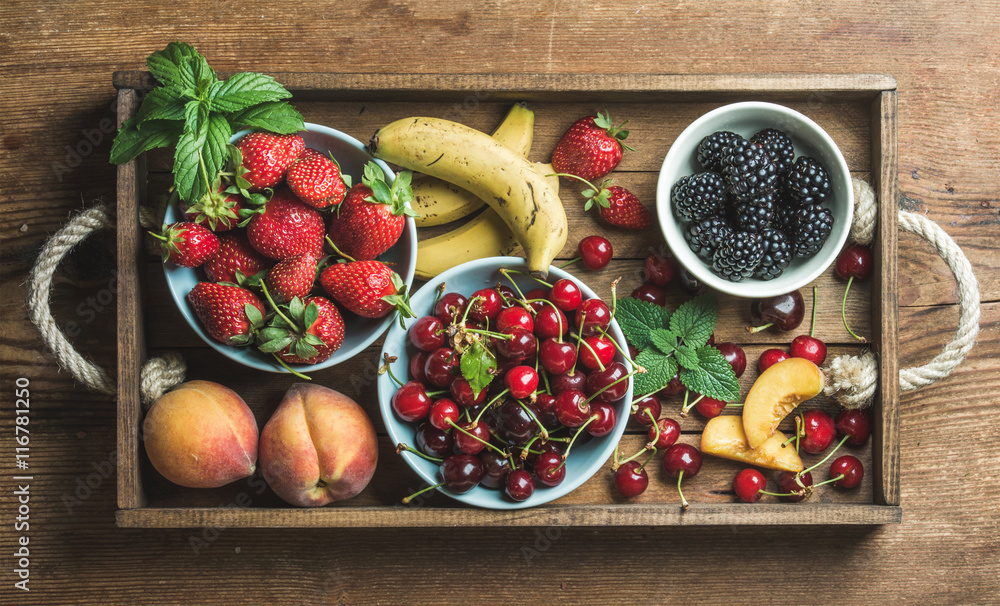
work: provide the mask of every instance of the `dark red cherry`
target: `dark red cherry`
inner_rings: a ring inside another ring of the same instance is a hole
[[[799,335],[790,343],[790,351],[791,357],[801,358],[809,360],[818,366],[822,365],[826,358],[827,352],[827,347],[822,341],[814,337],[807,335]]]
[[[738,498],[745,503],[753,503],[758,501],[761,497],[760,491],[765,489],[766,485],[766,480],[762,473],[752,468],[748,468],[740,471],[735,477],[733,483],[734,490]]]
[[[477,395],[473,393],[470,383],[465,378],[460,376],[451,383],[449,390],[452,399],[460,406],[467,408],[485,403],[487,391],[484,387]]]
[[[460,452],[473,455],[478,454],[486,448],[486,444],[490,441],[491,435],[485,421],[481,420],[477,422],[473,421],[458,424],[458,428],[452,431],[455,446]]]
[[[556,338],[560,338],[565,335],[569,328],[569,323],[564,313],[558,309],[549,304],[544,304],[538,311],[534,320],[534,333],[539,339]]]
[[[831,415],[822,410],[812,409],[803,413],[803,421],[802,436],[800,442],[800,449],[810,454],[820,454],[829,448],[836,436],[834,420]]]
[[[442,475],[445,487],[450,491],[459,494],[467,492],[479,484],[484,475],[484,468],[482,462],[475,456],[464,454],[455,454],[446,458],[441,466]]]
[[[666,417],[658,420],[657,425],[659,429],[659,435],[657,436],[657,427],[650,427],[647,434],[650,441],[657,440],[653,445],[658,449],[665,449],[675,444],[681,433],[680,425],[674,420]]]
[[[623,397],[628,389],[629,382],[627,369],[621,362],[613,361],[602,371],[596,371],[587,376],[585,393],[595,401],[612,403]]]
[[[558,423],[558,419],[555,413],[556,396],[543,392],[536,395],[535,402],[527,404],[541,424],[546,427],[553,427]]]
[[[695,476],[700,470],[702,463],[702,456],[698,449],[691,445],[683,443],[679,443],[671,446],[666,450],[663,461],[663,469],[671,478],[677,478],[681,471],[684,471],[684,479],[689,479]]]
[[[515,400],[507,400],[500,407],[496,419],[508,441],[518,445],[524,445],[533,437],[538,430],[537,424],[520,403]]]
[[[511,287],[505,284],[498,284],[496,287],[497,292],[501,295],[501,299],[502,303],[501,310],[506,309],[510,307],[519,306],[517,302],[519,297]]]
[[[713,418],[719,416],[726,406],[726,402],[706,396],[699,400],[695,406],[699,413],[706,418]]]
[[[453,452],[453,446],[454,444],[452,434],[435,428],[428,423],[422,423],[417,429],[415,433],[415,441],[418,449],[426,454],[434,457],[443,458],[450,456]]]
[[[567,373],[577,361],[577,351],[576,346],[568,341],[559,341],[554,338],[549,338],[542,341],[538,351],[539,361],[543,367],[548,373],[557,375]]]
[[[484,323],[488,321],[491,322],[497,317],[501,309],[502,302],[499,294],[495,288],[486,288],[475,291],[469,300],[473,302],[469,310],[468,317],[478,322]]]
[[[659,417],[661,413],[661,403],[655,394],[646,396],[633,405],[632,419],[641,425],[649,427],[653,425]]]
[[[594,298],[583,301],[576,311],[576,324],[578,328],[583,336],[591,336],[597,334],[601,331],[606,331],[611,320],[610,310],[602,300]]]
[[[566,473],[566,467],[563,463],[561,456],[551,453],[545,453],[537,457],[533,464],[534,474],[538,481],[543,484],[550,487],[557,486],[564,480]]]
[[[759,372],[763,372],[775,364],[790,358],[790,355],[783,350],[771,348],[764,351],[758,359],[758,366]]]
[[[685,386],[680,382],[679,374],[675,374],[675,375],[666,386],[657,394],[659,398],[664,399],[675,398],[681,396],[685,391]]]
[[[535,354],[537,349],[537,340],[534,334],[522,327],[518,326],[513,326],[503,331],[503,334],[510,335],[511,338],[507,339],[498,338],[496,341],[496,347],[498,352],[505,357],[512,360],[524,360]]]
[[[805,311],[804,301],[800,292],[796,290],[789,293],[763,299],[754,300],[751,304],[751,314],[755,323],[754,332],[763,330],[762,326],[766,326],[776,331],[786,332],[797,328],[802,322]]]
[[[528,291],[525,294],[525,300],[531,300],[548,299],[549,291],[550,290],[539,287]],[[546,305],[543,303],[533,303],[532,306],[537,305]]]
[[[613,258],[613,248],[610,242],[606,238],[595,235],[585,237],[581,240],[578,246],[578,253],[584,265],[591,270],[599,270],[604,268]]]
[[[610,404],[599,402],[594,402],[591,406],[593,420],[586,426],[586,430],[591,436],[598,437],[602,437],[611,433],[615,428],[617,416],[615,410]]]
[[[511,471],[511,467],[509,459],[491,449],[484,449],[478,456],[484,468],[484,475],[480,483],[483,486],[492,489],[498,489],[505,486],[508,476]]]
[[[549,295],[549,299],[560,309],[565,312],[570,312],[575,310],[582,303],[582,293],[578,285],[570,279],[563,278],[554,282]]]
[[[655,253],[651,253],[644,259],[644,270],[646,281],[655,286],[662,287],[670,283],[674,276],[675,272],[675,263],[673,259]]]
[[[790,502],[799,502],[809,497],[812,493],[813,479],[810,472],[807,472],[801,476],[801,487],[796,480],[796,474],[788,471],[783,471],[777,475],[778,492],[783,493],[792,493],[787,496],[780,497],[782,500]]]
[[[391,399],[391,406],[398,417],[405,421],[412,422],[420,420],[427,416],[432,404],[431,398],[427,395],[423,384],[416,381],[410,381],[399,388],[393,395]]]
[[[444,345],[445,337],[444,329],[440,320],[434,316],[424,316],[415,321],[410,327],[408,331],[408,335],[411,342],[414,346],[421,350],[430,352]]]
[[[714,345],[723,355],[732,368],[737,378],[741,377],[745,371],[747,362],[745,353],[741,347],[735,343],[729,342],[722,342]]]
[[[587,378],[580,369],[575,369],[573,373],[567,373],[550,377],[550,385],[552,394],[558,395],[564,391],[572,389],[584,392]]]
[[[433,385],[440,387],[447,387],[455,379],[460,375],[459,365],[460,363],[460,357],[452,348],[442,347],[430,353],[425,364],[425,374],[428,381]]]
[[[574,389],[560,392],[556,397],[554,408],[555,416],[562,425],[572,428],[580,427],[592,414],[592,408],[584,393]]]
[[[598,370],[607,366],[613,359],[616,353],[616,349],[611,339],[602,335],[595,335],[583,339],[583,343],[580,348],[579,353],[580,362],[587,370]]]
[[[874,266],[872,254],[868,248],[862,245],[854,244],[845,248],[838,257],[835,264],[835,273],[842,279],[846,280],[852,277],[863,280],[869,277],[873,270]]]
[[[519,326],[531,332],[534,330],[534,321],[531,314],[522,307],[518,305],[503,309],[496,318],[495,327],[497,331],[502,332],[514,326]]]
[[[410,377],[414,380],[421,383],[426,383],[427,381],[425,371],[425,366],[430,352],[418,351],[410,358],[409,365],[409,369]]]
[[[861,446],[866,443],[871,433],[871,424],[869,415],[866,411],[859,409],[846,409],[837,414],[835,425],[838,434],[842,436],[846,435],[850,436],[846,443],[852,446]]]
[[[631,297],[638,300],[648,302],[660,306],[666,305],[666,293],[659,287],[652,284],[643,284],[635,289],[631,294]]]
[[[530,397],[536,390],[538,386],[539,378],[537,373],[534,368],[527,366],[517,366],[508,371],[504,377],[504,383],[510,391],[511,396],[517,399],[525,399]]]
[[[529,472],[523,469],[517,469],[511,471],[507,476],[505,487],[505,493],[508,497],[517,502],[523,502],[532,496],[536,487],[534,479]]]
[[[458,421],[460,412],[457,404],[451,400],[446,398],[442,398],[433,403],[428,415],[428,419],[431,425],[440,430],[449,430],[452,424]]]
[[[637,496],[643,493],[648,486],[649,481],[648,476],[645,470],[638,461],[628,461],[620,466],[615,472],[614,480],[616,489],[624,497],[629,498]]]
[[[849,455],[845,455],[838,458],[832,463],[829,474],[830,474],[830,480],[842,475],[844,477],[832,482],[834,487],[848,489],[857,487],[862,481],[864,473],[861,461],[856,457]]]
[[[468,300],[463,295],[454,292],[450,292],[443,295],[436,304],[434,310],[434,314],[445,326],[450,324],[457,318],[461,318]]]

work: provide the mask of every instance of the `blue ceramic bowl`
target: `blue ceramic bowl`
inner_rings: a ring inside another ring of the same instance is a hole
[[[223,355],[243,365],[265,371],[283,373],[289,372],[268,355],[251,346],[241,348],[226,346],[216,341],[206,332],[185,298],[195,284],[206,279],[202,270],[179,267],[166,263],[164,269],[169,290],[178,308],[193,330],[209,345]],[[332,153],[345,173],[351,175],[353,183],[360,183],[366,162],[374,160],[384,172],[390,184],[395,175],[385,163],[372,157],[362,143],[350,136],[328,127],[306,123],[306,130],[299,133],[303,138],[307,147]],[[373,319],[359,317],[340,308],[347,328],[342,346],[329,359],[314,365],[294,365],[295,370],[306,374],[344,362],[364,350],[383,334],[396,319],[395,311],[384,318]],[[379,258],[390,265],[401,276],[408,288],[413,282],[417,247],[416,227],[412,217],[407,217],[404,230],[398,242]],[[180,209],[169,206],[166,213],[165,222],[172,223],[183,219]],[[232,136],[232,143],[251,131],[242,131]]]
[[[478,486],[463,494],[455,494],[440,486],[437,490],[465,504],[494,509],[520,509],[544,504],[564,496],[587,481],[607,462],[627,426],[630,403],[633,397],[633,385],[630,377],[627,394],[616,404],[616,426],[611,434],[574,445],[566,463],[567,472],[564,481],[556,487],[548,487],[538,484],[532,497],[523,502],[513,502],[501,491]],[[442,282],[446,284],[446,292],[458,292],[467,296],[476,290],[509,282],[498,272],[502,268],[527,270],[525,259],[516,257],[492,257],[468,262],[450,269],[425,285],[411,296],[411,306],[418,317],[431,314],[437,288]],[[404,443],[415,447],[416,424],[402,421],[395,416],[391,406],[391,399],[397,387],[386,373],[378,377],[379,408],[389,435],[394,444]],[[392,366],[393,373],[402,380],[408,376],[409,357],[414,351],[407,334],[397,323],[391,327],[386,337],[382,352],[399,358]],[[408,452],[400,454],[409,466],[428,484],[440,483],[439,465]],[[572,278],[580,287],[585,299],[597,297],[596,293],[586,285],[563,270],[553,267],[549,270],[549,281],[565,278]],[[608,331],[623,349],[627,350],[626,340],[616,321],[612,321]],[[523,292],[536,287],[537,283],[528,277],[515,275],[514,279]],[[631,364],[619,354],[616,359],[623,362],[630,371]],[[408,328],[416,319],[408,319]]]

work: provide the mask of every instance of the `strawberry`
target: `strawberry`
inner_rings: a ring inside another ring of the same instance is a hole
[[[261,191],[266,188],[276,186],[282,181],[289,166],[305,149],[304,139],[297,134],[279,135],[263,132],[249,133],[241,138],[236,145],[242,155],[242,165],[248,172],[241,175],[249,182],[249,191]]]
[[[601,205],[599,209],[599,215],[605,222],[618,227],[635,230],[645,229],[652,223],[652,217],[650,212],[631,191],[619,186],[610,186],[608,190],[608,206]]]
[[[303,300],[297,297],[292,299],[287,307],[283,306],[275,316],[270,325],[258,333],[258,349],[266,353],[272,353],[286,363],[307,364],[316,364],[329,358],[343,343],[345,332],[344,322],[335,305],[323,297],[314,296]]]
[[[236,226],[239,220],[239,213],[242,207],[239,194],[227,192],[221,181],[217,181],[214,188],[198,201],[188,206],[185,212],[185,218],[189,221],[197,223],[217,233],[227,231]]]
[[[245,235],[241,233],[220,235],[220,248],[218,253],[203,266],[209,281],[216,282],[242,283],[241,276],[245,278],[255,275],[270,267],[272,261],[264,257],[251,246]]]
[[[312,289],[316,278],[317,260],[311,253],[304,253],[278,262],[267,274],[263,283],[276,302],[283,303],[290,301],[296,297],[303,298],[307,296]]]
[[[405,205],[412,199],[411,179],[413,174],[406,170],[396,177],[391,187],[386,184],[384,172],[373,162],[369,162],[365,167],[362,183],[353,186],[331,220],[328,235],[338,249],[356,260],[372,260],[393,246],[398,240],[405,226],[405,215],[417,215]]]
[[[622,129],[625,123],[614,128],[607,110],[595,116],[584,117],[573,124],[561,137],[552,154],[551,162],[555,170],[560,173],[569,173],[589,180],[601,178],[611,172],[621,161],[624,149],[636,151],[622,142],[630,132]]]
[[[220,240],[214,233],[202,226],[192,222],[179,222],[163,226],[162,234],[149,233],[160,240],[161,251],[164,262],[169,261],[179,266],[192,268],[200,266],[212,258],[220,251]]]
[[[304,253],[310,253],[317,257],[321,256],[325,234],[324,219],[318,211],[304,204],[289,189],[281,188],[266,204],[262,213],[253,215],[247,227],[247,235],[254,248],[267,257],[282,260]]]
[[[287,172],[286,178],[289,188],[305,203],[316,208],[321,209],[336,205],[341,203],[349,186],[349,182],[342,176],[339,165],[328,156],[317,150],[309,148],[294,160]]]
[[[407,301],[406,288],[400,276],[383,263],[375,260],[367,260],[333,264],[326,268],[320,276],[321,285],[330,296],[348,310],[360,316],[368,318],[378,318],[386,316],[394,308],[399,308],[401,318],[414,317]]]
[[[248,290],[235,285],[206,282],[200,282],[187,294],[187,299],[203,326],[214,339],[226,345],[241,346],[249,343],[253,334],[262,323],[265,312],[264,306],[257,296]]]

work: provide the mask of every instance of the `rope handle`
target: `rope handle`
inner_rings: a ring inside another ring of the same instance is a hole
[[[26,302],[30,320],[38,329],[45,343],[56,357],[60,367],[67,370],[79,381],[91,389],[109,395],[116,395],[117,388],[116,382],[105,370],[79,353],[60,330],[52,315],[49,302],[53,277],[56,269],[72,248],[98,230],[115,228],[114,222],[105,205],[99,205],[72,216],[68,222],[45,243],[29,276],[28,291]],[[149,359],[140,371],[140,390],[144,403],[150,403],[168,390],[184,380],[186,366],[181,356],[175,353],[167,353],[162,357]]]

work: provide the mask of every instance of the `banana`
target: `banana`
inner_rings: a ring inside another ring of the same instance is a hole
[[[529,271],[535,276],[546,277],[552,261],[564,246],[568,235],[567,218],[559,196],[533,164],[486,134],[458,123],[438,118],[414,117],[395,121],[378,130],[369,142],[369,150],[372,155],[405,168],[437,177],[466,189],[487,202],[506,223],[525,252]]]
[[[442,225],[462,218],[485,206],[483,200],[463,189],[434,177],[425,176],[412,182],[413,198],[410,205],[419,215],[415,218],[416,226],[421,227]],[[511,107],[504,119],[492,134],[493,138],[526,158],[531,148],[533,136],[534,112],[522,103],[517,103]]]
[[[430,280],[449,268],[474,259],[513,254],[520,248],[517,241],[501,217],[492,208],[488,208],[458,228],[441,235],[419,241],[415,272],[417,279]],[[544,176],[554,172],[550,164],[535,164],[536,169]],[[548,177],[547,180],[558,194],[559,177]]]

